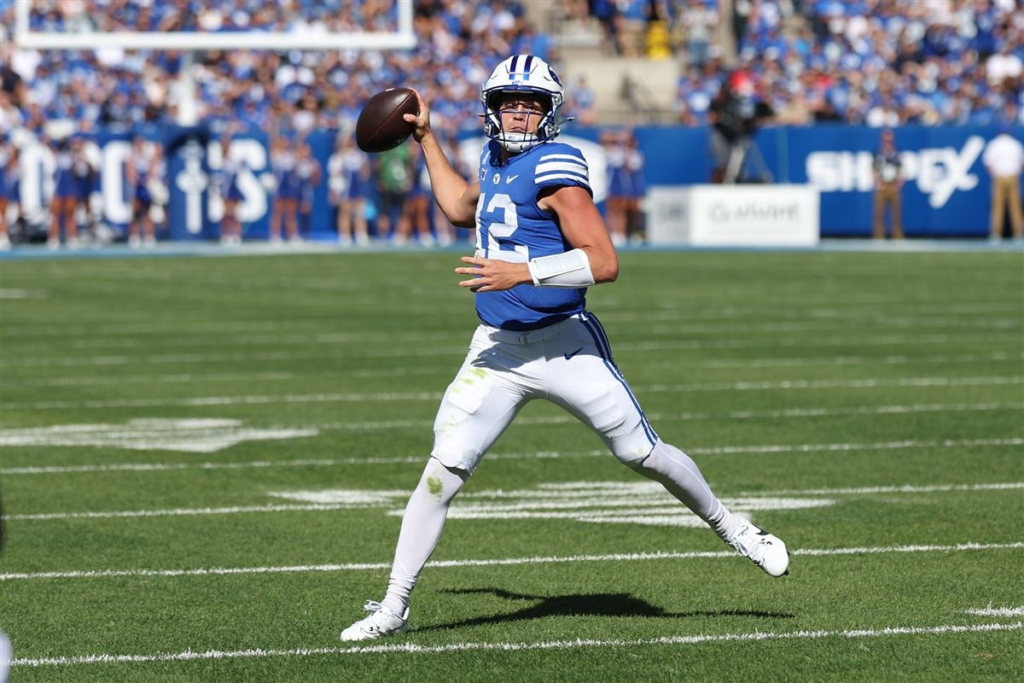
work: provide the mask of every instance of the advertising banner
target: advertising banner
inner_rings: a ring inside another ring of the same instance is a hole
[[[981,237],[988,235],[991,183],[981,159],[987,143],[999,133],[994,127],[902,127],[894,130],[903,170],[903,222],[908,238]],[[874,194],[873,155],[879,144],[880,129],[837,125],[798,128],[764,128],[755,135],[756,146],[777,185],[808,186],[820,194],[820,237],[867,237],[871,234]],[[165,219],[157,236],[178,240],[217,240],[224,209],[220,171],[224,157],[220,139],[203,127],[183,128],[172,126],[144,131],[141,135],[164,144],[167,198]],[[681,190],[710,182],[713,166],[708,128],[638,127],[633,131],[644,158],[643,176],[648,191],[643,203],[651,233],[663,236],[664,229],[691,239],[693,226],[667,226],[682,210]],[[238,163],[239,215],[245,239],[266,239],[274,204],[276,181],[266,133],[257,131],[232,137],[227,153]],[[117,234],[124,235],[133,212],[126,172],[133,134],[104,129],[88,137],[87,152],[98,174],[90,203],[101,221]],[[27,223],[38,227],[45,225],[54,188],[55,148],[26,135],[18,138],[22,169],[21,204]],[[335,214],[328,200],[328,160],[335,148],[336,130],[317,130],[306,138],[324,178],[312,191],[312,212],[300,220],[301,235],[313,239],[335,239]],[[595,199],[600,205],[609,191],[606,157],[598,129],[567,127],[559,139],[579,146],[588,160]],[[475,169],[485,139],[475,133],[459,143],[460,169]],[[375,215],[375,199],[372,186],[367,215]],[[1024,140],[1024,130],[1015,129],[1015,135]],[[760,216],[753,207],[748,216]]]
[[[766,186],[744,185],[729,186],[717,185],[700,185],[687,188],[653,187],[648,195],[648,241],[652,244],[686,244],[696,246],[742,247],[747,246],[772,247],[812,247],[819,243],[819,199],[817,189],[804,185],[778,185]]]

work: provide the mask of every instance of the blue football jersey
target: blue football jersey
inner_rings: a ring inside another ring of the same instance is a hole
[[[561,253],[573,248],[563,237],[555,215],[538,207],[538,196],[542,189],[578,185],[591,193],[587,163],[579,150],[569,145],[556,142],[542,143],[501,163],[500,146],[492,140],[483,150],[479,169],[480,193],[476,213],[477,255],[485,258],[524,263],[533,258]],[[543,288],[524,283],[506,291],[485,292],[476,294],[476,313],[485,324],[510,330],[532,330],[552,324],[584,310],[586,289]]]

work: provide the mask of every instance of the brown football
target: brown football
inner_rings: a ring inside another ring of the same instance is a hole
[[[374,153],[382,152],[398,146],[410,136],[415,127],[403,119],[403,114],[418,114],[418,103],[414,92],[407,88],[392,88],[374,95],[364,106],[356,123],[356,140],[359,148],[365,152]]]

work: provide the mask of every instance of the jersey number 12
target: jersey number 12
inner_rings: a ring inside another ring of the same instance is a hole
[[[485,220],[488,236],[494,239],[495,245],[488,248],[484,258],[514,262],[525,262],[529,260],[529,253],[527,245],[515,245],[513,250],[501,249],[502,240],[510,238],[518,228],[518,218],[516,207],[509,194],[493,194],[484,210],[484,197],[482,196],[477,209],[477,249],[482,251],[482,235]]]

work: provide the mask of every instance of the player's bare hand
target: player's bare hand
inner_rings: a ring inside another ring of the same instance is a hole
[[[429,109],[425,101],[417,90],[412,89],[416,97],[418,105],[418,115],[408,114],[403,115],[403,119],[414,126],[413,137],[417,142],[421,142],[430,132]]]
[[[500,291],[507,290],[519,284],[532,283],[532,279],[527,264],[467,256],[460,259],[463,263],[470,265],[454,269],[457,274],[475,276],[471,279],[462,281],[458,284],[475,292]]]

